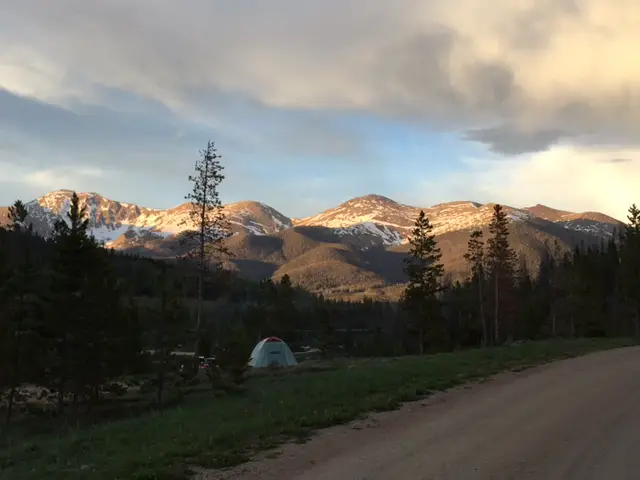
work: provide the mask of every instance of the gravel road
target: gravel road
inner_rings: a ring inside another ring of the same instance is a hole
[[[270,480],[405,480],[541,479],[610,480],[640,479],[640,347],[598,353],[558,362],[516,373],[502,374],[489,381],[435,395],[424,401],[408,404],[398,411],[374,415],[365,421],[327,429],[304,445],[287,445],[280,449],[278,458],[261,458],[228,472],[201,472],[196,479]]]

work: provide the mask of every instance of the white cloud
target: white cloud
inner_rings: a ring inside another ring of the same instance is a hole
[[[46,169],[28,168],[15,163],[3,162],[0,161],[0,184],[16,184],[45,191],[63,188],[76,189],[80,191],[93,190],[95,185],[100,185],[100,181],[109,176],[109,172],[90,166],[79,166],[73,165],[61,166]]]
[[[539,203],[556,208],[577,212],[588,211],[599,211],[624,221],[628,207],[633,203],[640,204],[638,181],[640,177],[640,149],[602,149],[568,146],[558,146],[546,151],[533,154],[527,154],[508,160],[484,159],[470,159],[466,161],[468,167],[467,171],[450,175],[435,182],[424,182],[424,189],[429,192],[429,200],[449,197],[452,192],[463,193],[458,199],[462,198],[484,202],[490,201],[503,203],[516,207],[532,206]]]
[[[536,130],[553,131],[558,137],[590,134],[634,136],[640,132],[640,58],[635,50],[640,43],[640,3],[636,0],[543,0],[532,2],[493,0],[489,9],[486,0],[331,0],[321,2],[237,0],[192,0],[187,4],[166,0],[113,0],[109,2],[87,2],[83,0],[0,0],[5,21],[17,27],[0,29],[0,42],[9,48],[0,60],[0,68],[13,72],[0,81],[6,88],[27,89],[35,96],[51,96],[54,88],[67,95],[65,80],[78,76],[99,84],[128,89],[151,96],[177,108],[198,106],[194,91],[239,92],[270,105],[309,108],[354,108],[383,114],[420,117],[453,129],[508,125],[507,136],[517,130],[533,135]],[[55,73],[45,74],[29,65],[55,65]],[[14,52],[29,52],[30,64],[25,64]],[[495,133],[489,141],[500,150],[500,136]],[[556,140],[545,135],[542,148]]]

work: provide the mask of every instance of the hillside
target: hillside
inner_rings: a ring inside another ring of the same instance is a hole
[[[286,273],[296,282],[313,291],[343,298],[357,298],[365,295],[396,299],[405,280],[402,269],[407,250],[407,239],[420,208],[399,203],[379,195],[369,195],[353,199],[311,217],[293,220],[263,203],[246,201],[224,206],[234,234],[227,243],[233,255],[225,264],[249,279],[278,278]],[[179,250],[179,234],[189,227],[189,203],[164,210],[152,209],[108,199],[96,193],[80,193],[81,204],[86,205],[92,233],[109,248],[160,258],[173,258]],[[621,224],[617,220],[597,212],[574,213],[537,205],[522,209],[506,206],[514,248],[525,257],[531,268],[535,268],[547,241],[568,248],[580,243],[593,244],[610,237]],[[477,228],[487,230],[494,204],[479,204],[468,200],[441,204],[423,209],[432,222],[441,248],[446,269],[456,279],[467,275],[467,268],[463,258],[470,231]],[[55,221],[64,217],[68,210],[71,191],[60,190],[31,201],[27,207],[36,231],[45,237],[50,235]],[[6,207],[0,210],[0,222],[6,221]]]

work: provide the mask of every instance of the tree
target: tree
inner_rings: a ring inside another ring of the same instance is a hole
[[[295,321],[297,314],[295,303],[295,292],[289,275],[285,274],[281,279],[278,285],[273,288],[271,324],[274,335],[284,339],[288,343],[295,341]]]
[[[28,212],[24,203],[20,200],[16,200],[13,205],[9,207],[9,212],[8,216],[10,221],[10,227],[12,231],[17,232],[21,231],[25,231],[30,233],[33,229],[33,225],[31,223],[27,224],[27,220]]]
[[[621,286],[631,310],[633,320],[634,334],[635,338],[640,338],[640,211],[634,203],[628,210],[628,223],[625,227],[620,251],[621,261]]]
[[[186,231],[183,236],[183,244],[187,246],[187,255],[196,258],[198,267],[197,279],[198,283],[195,337],[195,344],[194,351],[198,350],[197,344],[201,332],[203,296],[203,285],[206,274],[212,263],[219,268],[221,264],[220,255],[229,254],[224,242],[230,235],[230,226],[219,197],[218,187],[225,178],[222,165],[214,143],[209,140],[206,149],[200,151],[201,157],[195,164],[195,174],[189,176],[189,180],[192,184],[192,191],[186,197],[191,205],[188,218],[183,223],[196,229]]]
[[[163,405],[163,396],[168,378],[178,370],[177,360],[173,352],[179,344],[184,328],[184,321],[185,313],[184,308],[173,284],[167,273],[167,265],[161,265],[158,280],[161,296],[160,300],[161,304],[154,330],[153,343],[154,354],[152,360],[153,367],[155,375],[157,408],[161,409]]]
[[[50,291],[50,316],[42,328],[42,335],[49,345],[48,372],[48,384],[57,394],[57,411],[62,414],[66,392],[73,393],[74,405],[83,396],[90,398],[93,404],[98,401],[101,388],[106,382],[126,371],[132,361],[138,354],[140,346],[136,339],[138,334],[131,309],[125,306],[123,285],[115,278],[108,254],[89,233],[85,206],[81,208],[78,196],[74,191],[67,219],[56,222],[53,235],[54,251],[52,279]]]
[[[405,260],[406,265],[405,272],[409,278],[409,282],[403,294],[404,304],[411,313],[418,332],[418,342],[420,354],[424,353],[427,333],[432,337],[432,341],[441,336],[444,330],[441,322],[440,301],[437,294],[442,291],[441,278],[444,273],[444,266],[440,263],[441,253],[432,231],[433,227],[422,210],[416,221],[409,240],[410,246],[410,257]]]
[[[482,239],[483,235],[482,230],[476,230],[471,233],[468,243],[468,249],[464,256],[465,260],[471,264],[471,282],[476,284],[478,303],[478,309],[483,335],[483,345],[489,345],[489,331],[484,312],[484,297],[483,286],[485,282],[485,266],[484,243]]]
[[[516,256],[509,244],[509,235],[507,215],[501,205],[495,204],[493,215],[489,228],[490,236],[487,242],[487,266],[493,289],[494,299],[494,343],[498,344],[500,340],[500,324],[506,311],[508,297],[513,288]],[[507,333],[512,334],[512,330]]]
[[[2,373],[0,377],[0,388],[5,390],[4,394],[6,406],[6,423],[10,422],[15,401],[27,395],[21,386],[30,381],[37,381],[38,366],[41,359],[37,332],[39,323],[42,319],[41,276],[31,254],[30,243],[26,242],[22,250],[23,255],[13,259],[13,263],[10,267],[6,262],[1,262],[0,274],[4,280],[0,286],[0,298],[2,305],[2,313],[0,317],[0,361]],[[30,235],[32,228],[26,225],[27,212],[22,202],[18,200],[9,209],[10,231]]]
[[[88,220],[86,216],[86,206],[80,207],[79,198],[75,192],[72,195],[70,208],[66,219],[58,220],[54,226],[53,238],[54,246],[53,275],[51,290],[51,318],[44,328],[44,337],[48,339],[51,347],[49,364],[49,385],[57,394],[57,411],[60,415],[63,411],[66,392],[75,376],[74,369],[82,359],[75,357],[80,349],[84,348],[79,330],[88,315],[83,295],[88,272],[87,259],[87,252],[91,247],[91,240],[88,234]],[[79,387],[76,382],[76,394]]]

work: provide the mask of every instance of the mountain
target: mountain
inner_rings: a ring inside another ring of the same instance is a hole
[[[111,247],[126,248],[137,242],[160,240],[175,236],[193,224],[189,220],[190,204],[186,203],[166,210],[152,209],[108,199],[96,193],[79,193],[80,207],[86,207],[90,229],[96,239]],[[292,223],[289,219],[270,207],[257,202],[240,202],[224,206],[233,231],[237,233],[246,232],[255,235],[269,235],[290,227]],[[65,218],[69,210],[71,198],[73,192],[69,190],[58,190],[25,204],[36,232],[46,237],[50,235],[57,220]]]
[[[225,262],[227,267],[237,270],[241,276],[254,279],[269,277],[278,278],[287,274],[296,282],[314,291],[337,297],[357,298],[363,295],[397,298],[405,280],[402,261],[408,250],[407,241],[420,208],[399,203],[380,195],[367,195],[346,201],[336,207],[307,218],[291,219],[265,204],[249,200],[224,206],[234,234],[227,242],[233,256]],[[87,208],[91,233],[108,247],[149,256],[169,258],[175,256],[179,248],[179,234],[189,227],[190,204],[186,203],[166,210],[152,209],[108,199],[96,193],[79,193],[81,204]],[[581,243],[596,244],[611,236],[622,224],[615,219],[596,212],[574,213],[538,205],[521,209],[504,206],[509,218],[513,246],[534,269],[547,242],[557,242],[566,249]],[[423,209],[433,224],[443,256],[444,265],[455,279],[467,275],[467,267],[463,259],[470,231],[477,228],[487,232],[494,205],[465,201],[440,204]],[[37,233],[50,236],[55,222],[67,214],[72,191],[60,190],[31,201],[26,206]],[[6,220],[6,208],[0,210],[0,223]]]

